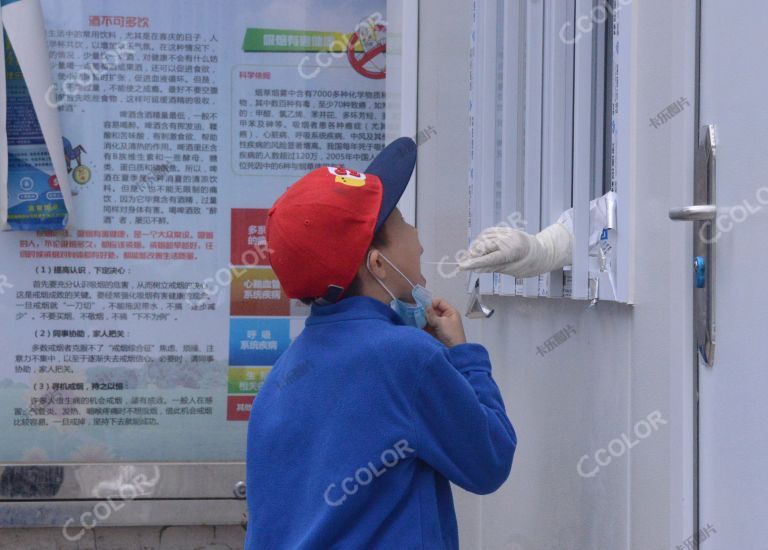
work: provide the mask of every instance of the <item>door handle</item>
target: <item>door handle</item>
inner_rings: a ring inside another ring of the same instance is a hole
[[[707,125],[702,128],[695,156],[695,171],[694,194],[696,205],[670,209],[669,216],[672,221],[694,221],[694,317],[695,335],[699,356],[708,367],[714,366],[716,335],[716,239],[712,221],[717,217],[716,195],[717,175],[717,133],[715,125]]]
[[[669,216],[671,220],[678,221],[699,221],[714,220],[717,214],[717,207],[714,205],[693,205],[695,206],[690,206],[674,208],[669,211]]]

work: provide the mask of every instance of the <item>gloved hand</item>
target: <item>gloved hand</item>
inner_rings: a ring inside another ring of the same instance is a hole
[[[573,210],[569,209],[562,214],[556,223],[533,235],[509,227],[499,226],[489,228],[480,233],[470,246],[467,256],[459,261],[459,269],[467,271],[501,273],[521,278],[533,277],[559,269],[572,263],[573,233]],[[616,205],[617,198],[615,192],[610,192],[590,202],[590,233],[589,242],[590,252],[599,245],[604,228],[615,229]]]
[[[520,278],[532,277],[559,269],[571,263],[572,253],[572,234],[563,223],[555,223],[534,236],[522,231],[502,226],[489,228],[480,233],[469,248],[468,255],[459,262],[459,268],[466,271],[502,273]]]

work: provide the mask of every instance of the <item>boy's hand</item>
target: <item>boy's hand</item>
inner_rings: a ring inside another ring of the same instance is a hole
[[[432,306],[427,309],[427,320],[431,330],[428,331],[446,346],[449,347],[465,343],[466,339],[460,314],[448,302],[441,298],[435,298],[433,302]]]

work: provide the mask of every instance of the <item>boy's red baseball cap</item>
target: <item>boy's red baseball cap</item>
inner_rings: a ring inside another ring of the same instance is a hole
[[[399,138],[383,149],[363,173],[339,167],[322,167],[314,170],[289,187],[270,209],[266,224],[266,235],[269,260],[286,295],[291,298],[319,300],[329,303],[338,301],[355,277],[375,234],[382,226],[397,205],[411,177],[416,161],[416,144],[411,138]]]

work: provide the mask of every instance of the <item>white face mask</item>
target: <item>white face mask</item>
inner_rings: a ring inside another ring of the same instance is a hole
[[[369,251],[366,261],[366,267],[371,274],[392,298],[391,307],[395,311],[401,316],[407,325],[422,329],[426,326],[427,322],[426,312],[427,308],[431,306],[433,300],[431,292],[422,286],[413,284],[402,272],[399,268],[392,263],[385,255],[380,252],[381,257],[411,285],[412,289],[411,293],[415,303],[409,303],[397,298],[377,276],[373,272],[370,268],[369,263],[371,251]]]

